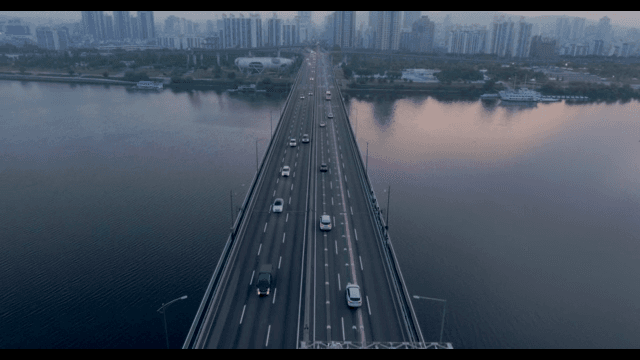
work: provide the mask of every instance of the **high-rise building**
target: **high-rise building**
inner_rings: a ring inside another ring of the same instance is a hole
[[[155,31],[155,23],[154,18],[153,11],[137,11],[138,16],[137,17],[139,22],[140,32],[140,39],[145,40],[150,40],[156,38]]]
[[[290,21],[288,21],[283,24],[283,45],[292,45],[296,44],[296,24]]]
[[[180,19],[174,15],[170,15],[165,19],[164,24],[164,33],[167,35],[177,35],[179,34],[180,24]]]
[[[130,11],[113,11],[114,23],[114,34],[116,40],[123,41],[131,38],[131,28]]]
[[[27,36],[31,34],[28,24],[23,23],[21,19],[13,19],[9,20],[5,23],[0,22],[0,32],[4,32],[8,35],[14,35]]]
[[[599,39],[594,41],[594,46],[591,53],[593,55],[599,56],[603,55],[604,49],[604,41]]]
[[[95,41],[104,40],[106,33],[105,23],[103,11],[81,11],[82,18],[82,22],[85,35],[91,35]]]
[[[262,47],[264,42],[263,37],[263,26],[261,17],[259,13],[250,14],[248,21],[250,21],[249,34],[250,43],[248,47],[255,48]]]
[[[375,49],[384,51],[391,50],[399,50],[401,31],[401,11],[383,11],[376,14],[377,19],[375,39]]]
[[[530,56],[534,58],[551,58],[554,54],[557,40],[549,38],[545,38],[539,35],[537,35],[532,37],[531,44]]]
[[[489,53],[497,55],[500,57],[511,56],[513,50],[513,46],[515,35],[514,22],[506,20],[504,16],[499,17],[501,18],[495,17],[492,25]]]
[[[566,16],[562,16],[556,20],[556,40],[558,40],[558,46],[570,40],[571,36],[571,30],[572,28],[570,24],[570,19]]]
[[[215,33],[216,28],[213,21],[211,20],[207,20],[206,25],[206,31],[208,35],[211,35]]]
[[[298,31],[299,42],[304,42],[311,41],[311,28],[312,26],[311,21],[312,11],[298,11],[299,22]]]
[[[411,32],[407,33],[402,33],[405,39],[405,43],[409,43],[404,46],[405,50],[413,52],[428,53],[433,51],[434,38],[435,34],[435,23],[429,20],[428,16],[423,16],[412,23]]]
[[[597,36],[596,36],[598,40],[603,40],[606,42],[610,41],[612,37],[612,30],[611,23],[610,19],[606,16],[599,20],[597,27]]]
[[[105,15],[105,19],[106,39],[115,39],[114,29],[113,20],[113,16],[109,15]]]
[[[419,19],[420,19],[421,15],[421,11],[404,11],[403,28],[412,28],[413,23]]]
[[[140,33],[140,23],[138,17],[132,17],[130,18],[131,34],[131,39],[135,40],[139,40],[141,38]]]
[[[487,39],[487,31],[485,27],[475,26],[458,26],[450,31],[449,37],[449,42],[447,45],[447,52],[453,54],[481,54],[485,52],[485,50]]]
[[[532,29],[532,24],[524,21],[524,17],[522,17],[520,21],[516,24],[515,33],[512,56],[515,57],[524,58],[529,57],[531,43]]]
[[[53,29],[49,27],[37,27],[36,30],[36,37],[38,46],[44,49],[53,50],[65,50],[68,48],[69,40],[67,34],[67,32],[60,29]]]
[[[342,48],[355,48],[355,23],[356,11],[336,11],[334,16],[333,33],[333,44],[341,47]]]
[[[278,19],[276,13],[274,13],[272,18],[268,19],[268,42],[269,46],[282,46],[282,27],[283,23],[282,19]]]
[[[573,41],[577,41],[581,40],[584,36],[584,30],[586,19],[584,18],[574,18],[573,23],[571,28],[570,39]]]

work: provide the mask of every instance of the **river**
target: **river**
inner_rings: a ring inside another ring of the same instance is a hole
[[[640,103],[540,104],[534,107],[475,101],[440,101],[424,96],[395,99],[350,99],[347,105],[357,126],[358,143],[365,157],[368,142],[368,171],[385,214],[390,186],[389,229],[410,294],[447,300],[443,340],[459,348],[638,348],[640,328],[640,211],[640,122],[636,121]],[[209,91],[129,92],[119,86],[0,81],[0,270],[4,277],[0,285],[0,348],[162,348],[166,346],[160,305],[186,294],[189,299],[172,304],[166,315],[172,349],[181,346],[227,237],[231,221],[230,196],[238,210],[256,169],[256,143],[260,160],[268,144],[271,113],[275,124],[286,97],[246,96]],[[439,340],[442,303],[413,300],[426,340]]]

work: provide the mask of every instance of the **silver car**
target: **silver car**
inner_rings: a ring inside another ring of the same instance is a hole
[[[323,215],[321,216],[320,225],[320,230],[325,230],[327,231],[331,230],[331,219],[329,215]]]
[[[354,284],[353,284],[348,283],[346,287],[346,295],[347,303],[350,308],[354,308],[362,306],[362,299],[359,286]]]
[[[309,143],[310,139],[309,140],[309,136],[308,134],[304,134],[302,137],[302,140],[300,140],[304,143]]]
[[[289,145],[292,147],[298,146],[297,145],[297,143],[295,138],[291,138],[293,139],[290,139],[290,141]]]
[[[288,166],[284,166],[282,169],[282,175],[283,177],[287,177],[290,176],[290,167]]]
[[[274,202],[272,209],[274,213],[279,213],[283,212],[283,204],[284,202],[282,198],[277,198]]]

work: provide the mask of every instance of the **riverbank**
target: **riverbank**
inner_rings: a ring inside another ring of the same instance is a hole
[[[63,74],[57,74],[53,73],[45,75],[26,74],[4,73],[0,73],[0,80],[55,82],[83,84],[102,84],[128,86],[132,86],[138,83],[134,81],[127,81],[122,78],[102,78],[98,76],[74,76]],[[221,90],[234,89],[241,85],[248,85],[253,83],[245,80],[215,79],[192,79],[188,77],[179,79],[163,78],[150,78],[149,80],[163,83],[164,88],[187,89],[212,89]],[[258,83],[257,90],[265,90],[270,93],[281,93],[289,91],[292,85],[288,79],[274,79],[267,83]]]
[[[53,82],[73,83],[90,84],[101,84],[116,85],[131,86],[136,84],[136,82],[112,79],[105,79],[82,77],[66,77],[54,75],[52,76],[26,75],[0,74],[0,80],[9,80],[30,81]]]

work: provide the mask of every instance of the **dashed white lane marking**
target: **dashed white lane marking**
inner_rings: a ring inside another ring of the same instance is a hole
[[[252,281],[255,273],[255,269],[252,274],[251,281],[250,279],[250,284],[248,285],[252,285]]]
[[[262,244],[260,244],[257,256],[259,256],[261,251]]]
[[[266,232],[267,224],[269,223],[265,223],[265,227],[264,228],[263,233]]]
[[[285,240],[286,233],[283,233],[283,239],[282,241],[284,244]]]
[[[288,218],[289,214],[287,212],[286,221],[284,222],[288,222]]]
[[[277,288],[275,288],[274,291],[273,301],[272,304],[275,304],[276,296]]]
[[[358,240],[357,233],[356,229],[354,227],[354,231],[356,242]]]
[[[238,323],[242,324],[242,322],[244,314],[246,307],[246,303],[243,308],[242,314],[240,320],[240,322]]]
[[[276,191],[275,189],[272,196],[275,196],[276,192]]]
[[[371,315],[370,305],[369,301],[368,296],[366,296],[368,310],[370,317]]]
[[[270,330],[270,326],[269,324],[267,336],[266,340],[265,347],[268,346],[269,338]]]
[[[338,274],[338,279],[339,291],[341,291],[341,285],[340,278],[340,274]]]
[[[361,270],[363,271],[363,268],[361,256],[359,256]]]
[[[281,255],[279,259],[278,269],[280,269],[282,257]]]

